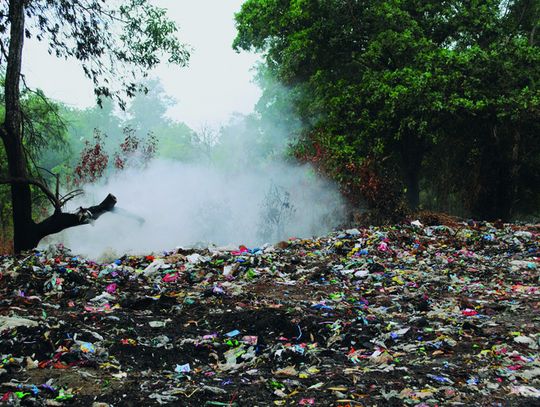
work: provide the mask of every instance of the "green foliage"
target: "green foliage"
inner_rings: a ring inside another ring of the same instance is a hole
[[[73,151],[73,157],[77,157],[84,146],[85,141],[89,141],[93,138],[94,130],[97,129],[104,134],[111,138],[115,142],[121,142],[122,136],[121,137],[122,121],[115,112],[113,101],[107,99],[103,101],[102,106],[94,106],[90,108],[80,109],[64,106],[61,113],[69,132],[69,138],[71,147]],[[72,159],[71,164],[75,163]]]
[[[155,132],[157,128],[165,126],[172,122],[166,115],[168,108],[174,104],[174,99],[169,96],[158,79],[153,78],[144,82],[144,87],[149,91],[145,92],[139,92],[130,102],[126,111],[127,117],[123,124],[132,127],[142,133]]]
[[[25,88],[21,93],[20,101],[23,121],[23,141],[28,158],[33,161],[38,161],[41,154],[48,150],[53,150],[57,152],[65,151],[67,147],[67,129],[61,113],[61,104],[55,102],[47,98],[41,90],[32,91]],[[5,116],[4,87],[4,77],[0,81],[0,117]]]
[[[35,38],[47,44],[50,53],[60,58],[74,58],[79,61],[86,76],[93,82],[95,93],[100,104],[105,98],[114,97],[122,107],[126,107],[126,99],[134,97],[137,91],[146,89],[140,81],[140,77],[146,77],[149,71],[162,62],[185,66],[189,58],[189,48],[180,42],[177,37],[178,27],[166,16],[166,10],[155,6],[146,0],[102,1],[104,0],[82,0],[64,1],[34,0],[26,3],[25,9],[28,22],[25,29],[26,38]],[[9,2],[4,2],[0,9],[0,41],[4,44],[9,44],[8,13]]]
[[[165,92],[160,82],[156,78],[143,83],[149,92],[139,92],[126,107],[125,114],[117,110],[111,100],[104,100],[101,107],[96,105],[90,108],[82,109],[61,106],[60,114],[67,127],[67,140],[69,147],[68,152],[64,154],[54,151],[47,150],[41,157],[50,157],[46,161],[46,168],[56,170],[67,177],[72,176],[72,170],[79,160],[86,143],[92,143],[95,131],[99,131],[105,138],[103,144],[104,152],[111,156],[117,151],[118,147],[124,140],[124,129],[128,127],[136,130],[138,136],[144,141],[151,135],[157,139],[157,157],[181,161],[188,161],[193,158],[195,148],[192,143],[193,131],[184,123],[173,121],[166,116],[166,112],[171,103],[171,99]]]
[[[166,122],[152,131],[159,141],[158,147],[157,156],[163,158],[178,161],[189,162],[195,157],[195,147],[192,142],[193,134],[193,130],[183,122]]]
[[[367,1],[326,0],[311,1],[289,0],[247,0],[236,17],[238,33],[233,48],[263,52],[265,59],[264,71],[289,89],[287,98],[305,128],[296,146],[296,156],[315,162],[319,168],[339,181],[346,188],[365,181],[352,168],[360,168],[365,161],[379,162],[381,177],[400,183],[411,207],[417,207],[421,195],[424,205],[437,209],[453,207],[457,212],[484,217],[509,217],[539,198],[540,188],[532,188],[528,180],[540,175],[537,164],[540,145],[535,136],[540,129],[540,69],[540,49],[535,35],[540,23],[540,4],[536,1],[510,1],[490,0],[478,2],[408,0]],[[390,170],[395,176],[386,176]]]

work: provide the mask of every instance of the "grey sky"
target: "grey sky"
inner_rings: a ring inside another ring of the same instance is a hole
[[[190,127],[197,129],[204,124],[215,126],[225,121],[233,112],[250,113],[260,94],[260,90],[252,81],[253,74],[251,70],[257,60],[255,55],[244,53],[238,54],[230,48],[236,33],[234,26],[233,16],[240,8],[243,0],[152,0],[155,4],[168,9],[170,18],[176,21],[180,28],[180,38],[194,49],[188,68],[160,66],[153,75],[159,77],[169,95],[177,100],[177,105],[171,108],[170,115],[174,119],[186,122]],[[42,88],[48,96],[77,107],[86,107],[95,104],[91,84],[83,75],[79,66],[76,62],[61,60],[49,56],[44,46],[35,42],[27,42],[24,57],[25,72],[30,86]]]

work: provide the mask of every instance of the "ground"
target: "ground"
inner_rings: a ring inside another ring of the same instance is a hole
[[[129,406],[154,405],[209,406],[269,406],[278,405],[355,406],[442,406],[446,405],[527,406],[540,405],[540,331],[539,235],[537,227],[479,223],[427,226],[417,223],[381,228],[350,229],[314,239],[294,239],[259,248],[183,250],[146,256],[127,256],[98,264],[71,254],[63,248],[0,259],[0,404],[12,405]]]

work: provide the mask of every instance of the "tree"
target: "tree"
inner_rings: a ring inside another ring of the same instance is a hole
[[[158,142],[157,146],[158,148],[157,155],[164,158],[185,161],[193,159],[195,147],[192,142],[194,132],[184,123],[175,121],[167,116],[167,111],[174,103],[174,99],[167,94],[161,82],[157,78],[153,78],[145,82],[145,86],[150,90],[146,93],[140,91],[134,98],[127,109],[127,118],[122,124],[136,130],[141,138],[148,137],[150,134],[156,138]]]
[[[421,101],[428,94],[429,71],[425,72],[424,58],[417,62],[417,55],[422,52],[427,54],[437,47],[425,35],[418,23],[398,2],[390,1],[381,2],[332,0],[328,1],[275,1],[253,0],[245,3],[237,17],[238,35],[233,45],[237,49],[255,49],[266,53],[266,64],[275,77],[291,90],[294,106],[305,127],[304,142],[314,148],[315,156],[322,151],[321,163],[331,175],[343,184],[350,184],[349,169],[377,155],[389,163],[396,162],[401,166],[411,206],[417,207],[419,191],[419,168],[425,151],[427,127],[425,123],[430,114],[431,100]]]
[[[438,115],[444,118],[442,130],[438,135],[438,144],[434,150],[439,158],[433,157],[436,167],[431,167],[428,180],[444,186],[444,191],[452,190],[455,198],[461,202],[469,214],[484,219],[510,219],[521,213],[536,211],[540,190],[536,181],[540,175],[540,168],[537,164],[540,157],[540,146],[538,139],[540,112],[540,71],[537,67],[540,63],[540,48],[534,34],[540,25],[540,2],[528,1],[492,1],[462,13],[455,19],[461,28],[455,36],[453,46],[440,51],[442,58],[438,68],[449,79],[446,84],[444,110]],[[444,161],[452,161],[445,172],[440,170]]]
[[[24,88],[21,93],[21,113],[24,119],[22,124],[23,146],[31,165],[28,170],[33,178],[49,178],[53,175],[46,169],[53,167],[49,164],[56,161],[55,157],[69,154],[68,136],[66,127],[61,117],[61,105],[50,100],[40,91],[30,91]],[[2,232],[0,245],[3,251],[12,251],[12,223],[11,196],[8,185],[0,185],[0,228]],[[41,194],[34,197],[33,213],[40,214],[47,209],[48,202],[45,196]],[[4,149],[0,149],[0,174],[7,174],[7,162]],[[5,116],[5,100],[2,86],[0,90],[0,117]],[[2,77],[1,84],[6,83]]]
[[[160,128],[155,130],[154,133],[158,140],[158,147],[157,156],[166,159],[181,161],[189,161],[195,159],[195,149],[192,142],[194,132],[189,126],[182,122],[173,122],[171,123],[167,123]]]
[[[149,91],[145,93],[139,93],[134,97],[126,111],[130,118],[123,124],[137,130],[141,134],[153,133],[159,128],[163,127],[164,124],[170,124],[171,120],[166,115],[168,108],[174,104],[174,99],[167,95],[163,86],[159,79],[153,78],[145,82],[145,85]]]
[[[144,139],[138,137],[135,130],[129,127],[125,127],[122,131],[124,138],[120,144],[116,146],[116,150],[112,156],[107,151],[104,135],[100,131],[95,130],[92,142],[86,141],[74,170],[71,182],[76,187],[89,184],[95,184],[110,175],[111,171],[120,171],[128,169],[142,169],[148,166],[155,157],[157,149],[157,139],[151,135]],[[81,191],[75,190],[77,194]]]
[[[80,109],[69,107],[64,107],[61,112],[62,117],[66,124],[69,136],[69,141],[73,154],[72,159],[75,160],[84,147],[86,142],[92,139],[96,129],[116,142],[121,142],[121,135],[122,123],[115,111],[114,101],[110,99],[103,99],[101,106],[97,105],[84,109]]]
[[[63,213],[62,208],[66,201],[56,192],[51,191],[43,181],[29,176],[28,165],[28,155],[24,148],[23,121],[20,86],[21,80],[22,54],[25,38],[34,38],[47,44],[50,52],[60,58],[74,58],[80,62],[86,76],[93,81],[96,96],[99,104],[106,97],[115,98],[121,107],[125,107],[125,99],[134,96],[141,86],[137,82],[138,78],[160,63],[164,57],[171,63],[184,65],[189,57],[188,49],[175,38],[177,26],[167,19],[165,11],[149,4],[147,0],[129,0],[112,4],[103,0],[77,0],[52,2],[45,0],[9,0],[0,5],[0,43],[6,75],[5,84],[5,117],[0,131],[7,159],[8,173],[0,182],[11,186],[14,235],[14,248],[16,252],[35,247],[43,237],[67,228],[87,223],[113,208],[117,199],[110,194],[100,204],[85,209],[81,208],[77,214]],[[32,211],[32,186],[37,187],[50,201],[54,209],[53,214],[41,222],[34,222]]]
[[[208,123],[204,123],[199,126],[198,130],[194,131],[192,135],[192,143],[196,149],[197,149],[201,159],[207,162],[211,162],[213,150],[219,141],[219,134],[218,130],[214,128]]]
[[[527,186],[524,174],[534,172],[539,146],[536,134],[540,115],[540,99],[538,62],[540,55],[536,32],[540,21],[540,4],[535,0],[508,1],[490,0],[482,2],[407,0],[366,1],[332,0],[247,0],[236,17],[238,33],[233,45],[238,50],[255,50],[264,53],[267,71],[288,88],[294,110],[305,127],[299,146],[303,157],[312,157],[325,172],[339,181],[346,189],[366,181],[361,179],[363,165],[374,162],[385,171],[391,169],[405,188],[409,207],[416,208],[420,202],[421,184],[430,195],[442,188],[433,188],[439,177],[452,180],[449,186],[472,214],[485,218],[501,217],[508,219],[518,203],[519,192]],[[444,172],[433,166],[444,161],[448,163]]]

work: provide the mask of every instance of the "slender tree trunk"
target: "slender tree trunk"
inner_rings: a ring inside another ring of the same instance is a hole
[[[409,207],[414,210],[418,208],[420,201],[419,171],[420,167],[415,167],[417,168],[407,170],[406,178],[406,185],[407,189],[406,196]]]
[[[7,158],[9,176],[13,178],[27,178],[26,160],[22,140],[22,117],[20,103],[20,79],[24,38],[25,15],[24,10],[25,0],[11,0],[9,6],[10,40],[5,83],[5,103],[6,109],[3,127],[2,136]],[[35,224],[32,219],[32,205],[30,185],[26,184],[11,184],[14,236],[14,248],[16,252],[30,247],[35,238],[36,231]]]
[[[410,209],[415,210],[418,208],[420,201],[420,173],[425,149],[421,140],[415,135],[408,135],[403,138],[401,147],[403,179],[407,189],[406,196],[408,205]]]
[[[519,130],[515,130],[513,136],[512,150],[510,166],[509,173],[510,171],[509,177],[507,203],[508,207],[507,214],[509,219],[513,216],[518,202],[519,176],[521,168],[520,159],[521,138],[521,134]]]

